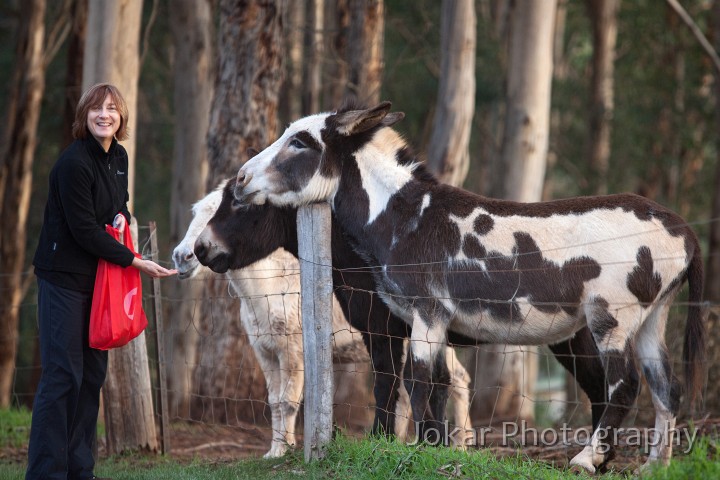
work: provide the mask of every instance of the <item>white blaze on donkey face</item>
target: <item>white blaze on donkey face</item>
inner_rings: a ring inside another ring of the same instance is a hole
[[[219,187],[202,199],[194,204],[192,208],[193,218],[183,240],[177,245],[173,251],[173,259],[175,267],[178,271],[178,277],[182,279],[193,277],[201,270],[201,266],[193,251],[195,241],[217,209],[222,199],[222,187],[224,183],[222,181]]]
[[[278,140],[251,159],[239,170],[235,195],[237,199],[246,203],[263,204],[268,200],[275,205],[290,205],[295,206],[325,199],[333,194],[337,186],[337,182],[320,175],[318,170],[324,149],[321,132],[325,125],[325,120],[330,114],[324,113],[303,118],[292,123]]]

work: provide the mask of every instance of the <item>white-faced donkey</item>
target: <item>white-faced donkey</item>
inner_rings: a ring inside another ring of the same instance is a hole
[[[435,357],[443,350],[448,332],[458,332],[479,342],[518,344],[552,344],[570,339],[588,326],[606,377],[597,377],[606,395],[606,405],[588,445],[571,460],[571,465],[593,472],[611,457],[613,430],[618,428],[637,397],[641,371],[650,389],[656,413],[655,427],[662,437],[653,442],[648,462],[668,461],[672,452],[672,436],[683,388],[673,374],[664,337],[669,308],[686,281],[689,287],[683,356],[687,391],[694,397],[702,386],[706,331],[701,316],[702,262],[697,237],[681,217],[659,204],[631,194],[576,198],[527,204],[487,198],[437,182],[418,161],[404,140],[391,126],[404,117],[385,102],[371,108],[344,107],[338,111],[309,116],[292,123],[278,140],[247,162],[238,173],[235,195],[237,202],[295,207],[313,202],[329,201],[335,218],[360,253],[373,265],[379,292],[394,314],[412,326],[410,361],[414,377],[405,379],[413,407],[426,404]],[[426,418],[414,417],[421,431],[442,430],[443,424]]]

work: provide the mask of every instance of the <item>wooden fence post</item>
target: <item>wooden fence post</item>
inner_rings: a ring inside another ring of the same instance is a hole
[[[162,337],[165,331],[163,323],[163,312],[161,296],[161,287],[159,278],[152,278],[152,285],[153,311],[155,321],[157,360],[156,364],[157,372],[159,399],[158,411],[160,419],[160,428],[161,454],[168,454],[170,451],[169,424],[169,413],[167,395],[167,386],[166,375],[167,361],[165,353],[165,343]],[[157,243],[157,230],[155,221],[149,221],[149,228],[152,260],[157,264],[159,260],[159,255]]]
[[[123,347],[110,350],[107,377],[102,390],[108,453],[119,454],[124,451],[142,449],[157,451],[158,442],[153,409],[152,388],[151,384],[145,331],[128,344]],[[138,239],[136,221],[134,217],[130,226],[136,250]]]
[[[332,435],[333,399],[332,336],[332,279],[330,243],[331,235],[331,218],[329,205],[323,203],[300,207],[297,214],[298,240],[301,280],[301,298],[305,376],[304,399],[305,404],[304,427],[304,456],[306,462],[323,458]]]

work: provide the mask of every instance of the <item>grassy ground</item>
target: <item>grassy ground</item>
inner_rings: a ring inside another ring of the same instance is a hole
[[[214,463],[202,458],[182,465],[171,459],[145,456],[134,454],[101,460],[96,471],[97,475],[121,480],[168,479],[226,480],[235,479],[297,479],[301,478],[322,479],[391,479],[498,478],[551,479],[578,478],[549,464],[525,460],[521,456],[499,460],[492,455],[483,451],[468,453],[422,446],[408,447],[396,442],[377,440],[366,440],[360,441],[344,438],[337,438],[330,447],[327,457],[322,461],[305,464],[300,450],[281,459],[275,460],[250,459],[231,463]],[[22,479],[23,472],[20,465],[0,465],[0,479]],[[617,474],[606,478],[624,478]]]
[[[330,446],[325,459],[307,465],[303,460],[301,451],[297,451],[281,459],[272,460],[252,459],[233,462],[217,462],[202,458],[180,463],[176,459],[136,453],[101,459],[95,474],[119,480],[170,479],[216,480],[245,479],[257,480],[310,478],[315,479],[434,479],[467,478],[522,479],[575,479],[579,477],[550,463],[531,460],[519,453],[514,457],[497,458],[487,450],[464,452],[443,448],[404,445],[397,442],[374,439],[356,440],[340,436]],[[720,454],[711,440],[706,438],[697,443],[688,455],[676,457],[668,468],[654,470],[642,478],[673,479],[720,479]],[[24,466],[17,458],[9,459],[2,455],[3,451],[26,445],[29,421],[29,412],[11,412],[0,410],[0,480],[23,479]],[[632,477],[631,472],[605,474],[601,477],[608,480]]]
[[[0,450],[7,448],[17,448],[27,444],[29,433],[31,414],[25,407],[21,409],[0,409]]]

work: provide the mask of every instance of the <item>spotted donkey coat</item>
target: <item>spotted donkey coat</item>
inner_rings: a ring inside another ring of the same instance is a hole
[[[295,444],[295,431],[300,403],[303,395],[304,371],[296,366],[303,363],[302,325],[298,294],[300,290],[299,263],[294,254],[282,248],[280,244],[264,237],[263,233],[271,233],[273,237],[282,237],[281,233],[272,228],[258,227],[256,220],[263,220],[271,227],[274,217],[263,212],[248,212],[232,218],[248,227],[244,235],[235,235],[232,241],[222,243],[233,250],[233,264],[213,262],[212,268],[225,275],[233,292],[240,300],[240,319],[262,371],[267,385],[273,435],[270,448],[265,457],[280,457]],[[196,277],[204,268],[193,251],[196,241],[221,206],[224,183],[193,205],[193,218],[184,237],[173,251],[173,259],[181,279]],[[356,301],[352,305],[353,312],[347,309],[345,299],[341,299],[342,305],[333,297],[333,362],[340,364],[364,362],[369,358],[361,333],[348,323],[344,311],[358,318],[368,318],[368,312],[362,312],[364,305]],[[454,401],[454,423],[462,430],[452,437],[458,447],[464,448],[469,408],[469,375],[457,358],[453,349],[447,349],[445,360],[448,372],[449,394]],[[377,415],[387,416],[388,408],[397,413],[397,419],[407,418],[410,413],[408,395],[403,387],[399,392],[398,405],[378,397],[378,404],[382,408]],[[382,428],[394,428],[388,422],[376,418],[376,424],[382,422]],[[390,348],[385,352],[375,352],[375,357],[393,354]],[[403,424],[394,425],[396,433],[404,433]],[[438,408],[445,408],[445,399],[438,399]],[[402,359],[402,351],[396,351],[397,358]],[[381,348],[388,345],[376,341]],[[397,373],[403,369],[398,362]],[[389,382],[396,383],[393,377]]]
[[[362,333],[372,360],[374,373],[375,419],[372,430],[375,434],[404,433],[405,415],[391,415],[396,411],[406,411],[405,407],[394,407],[398,393],[398,373],[403,370],[404,342],[410,335],[411,327],[392,315],[387,306],[372,294],[377,288],[373,274],[369,271],[367,262],[360,257],[337,222],[333,220],[331,230],[332,276],[336,296],[349,322]],[[220,204],[204,231],[197,236],[194,252],[188,252],[186,242],[183,247],[189,258],[219,272],[242,268],[278,249],[285,249],[296,256],[298,249],[296,209],[260,205],[242,206],[233,198],[234,180],[225,186]],[[597,426],[604,409],[605,397],[603,369],[589,329],[585,326],[571,338],[548,346],[558,360],[576,379],[591,401],[593,427]],[[434,412],[435,420],[443,418],[448,378],[451,385],[450,393],[455,399],[455,427],[470,427],[466,417],[468,399],[465,387],[469,381],[461,364],[451,359],[453,349],[447,349],[445,361],[439,356],[432,373],[433,381],[431,399],[425,407],[427,412]],[[448,330],[448,342],[457,346],[477,345],[478,341]],[[449,439],[457,446],[471,438],[470,433],[454,429]],[[405,402],[405,389],[400,389],[401,401]]]
[[[683,355],[687,386],[694,397],[701,386],[705,334],[701,316],[702,264],[697,238],[681,217],[661,206],[639,196],[629,194],[578,198],[528,204],[491,199],[437,182],[417,160],[399,134],[389,127],[403,118],[403,113],[390,113],[390,103],[384,102],[371,109],[341,109],[336,113],[317,114],[293,122],[277,141],[246,163],[239,171],[235,195],[240,202],[297,206],[319,201],[329,201],[337,220],[371,264],[376,265],[376,278],[383,298],[394,313],[412,325],[411,352],[414,380],[407,379],[413,407],[426,401],[433,360],[444,347],[447,329],[487,342],[518,344],[547,344],[569,339],[587,324],[599,351],[607,377],[607,405],[588,445],[570,461],[572,465],[593,472],[608,459],[612,430],[618,427],[637,397],[639,384],[638,362],[651,391],[661,440],[652,447],[648,462],[669,461],[672,449],[672,435],[682,389],[672,372],[663,335],[670,305],[686,280],[689,285],[689,306]],[[416,417],[421,433],[442,425]]]

